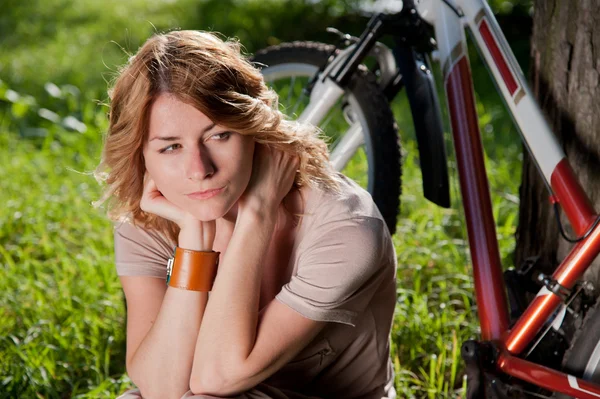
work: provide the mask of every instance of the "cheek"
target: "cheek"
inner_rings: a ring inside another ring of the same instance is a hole
[[[246,184],[251,174],[254,150],[254,141],[252,138],[238,137],[226,146],[216,149],[210,154],[223,177],[227,177],[228,180],[236,182],[236,185]]]
[[[170,163],[152,156],[145,159],[145,167],[149,174],[153,179],[161,193],[166,196],[170,193],[176,191],[178,182],[181,180],[177,179],[178,173]]]

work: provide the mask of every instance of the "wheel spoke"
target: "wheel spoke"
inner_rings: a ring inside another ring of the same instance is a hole
[[[324,131],[335,115],[335,112],[331,111],[325,120],[321,125],[320,128]]]
[[[289,104],[294,93],[295,89],[296,75],[292,75],[292,80],[290,84],[290,88],[288,94],[286,102],[286,104]]]
[[[297,118],[296,111],[297,113],[298,108],[303,102],[304,98],[306,98],[306,96],[302,90],[302,92],[301,94],[295,103],[290,114],[288,114]]]

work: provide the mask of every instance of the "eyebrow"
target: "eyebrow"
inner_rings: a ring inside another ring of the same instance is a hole
[[[174,141],[179,140],[182,138],[178,136],[156,136],[149,140],[150,141],[156,140],[169,141]],[[203,134],[213,129],[216,125],[217,124],[213,123],[203,129],[201,133]]]

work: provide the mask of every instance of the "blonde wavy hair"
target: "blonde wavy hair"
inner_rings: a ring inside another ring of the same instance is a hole
[[[255,141],[300,156],[300,166],[294,183],[297,188],[306,185],[334,191],[339,190],[338,181],[329,161],[326,143],[321,138],[318,128],[289,120],[279,111],[277,94],[266,86],[260,71],[251,64],[241,52],[241,45],[235,40],[222,40],[213,33],[194,31],[173,31],[165,34],[157,34],[148,39],[134,56],[120,69],[110,93],[109,127],[105,138],[101,161],[94,173],[98,181],[106,184],[102,197],[94,206],[99,206],[109,199],[108,216],[114,220],[128,220],[137,225],[162,232],[176,242],[179,229],[174,223],[140,209],[145,167],[142,150],[148,134],[150,111],[154,101],[160,94],[169,93],[180,101],[191,105],[209,117],[211,121],[241,134],[253,136]]]

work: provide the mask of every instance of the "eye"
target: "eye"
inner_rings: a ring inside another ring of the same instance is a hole
[[[232,134],[229,132],[221,132],[223,133],[218,133],[211,136],[210,139],[213,140],[225,140]]]
[[[159,151],[159,153],[166,153],[174,151],[175,148],[173,147],[180,146],[180,144],[174,143],[176,144],[169,145],[169,146],[164,148]]]

